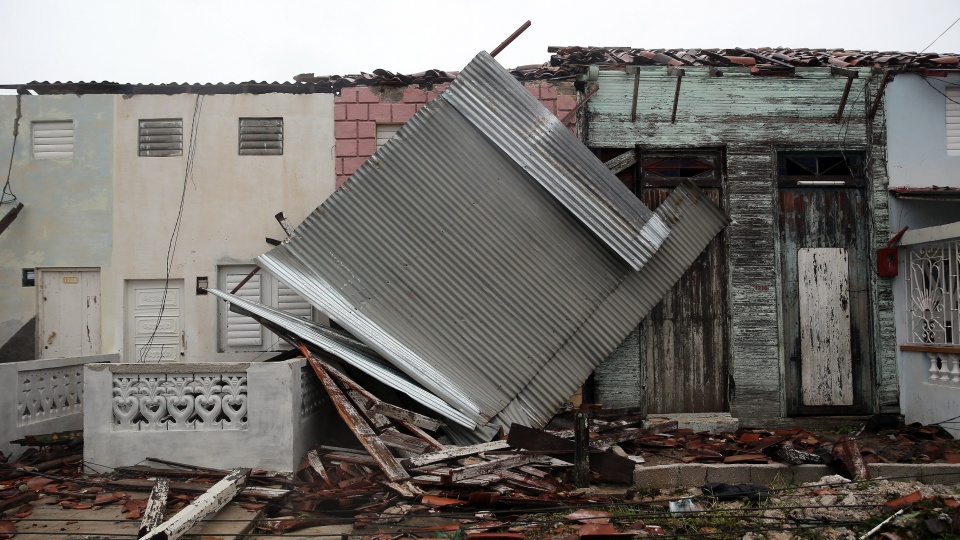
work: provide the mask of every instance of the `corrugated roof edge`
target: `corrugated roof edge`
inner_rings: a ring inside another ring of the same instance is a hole
[[[474,126],[537,181],[598,238],[635,270],[639,270],[657,250],[669,233],[669,228],[636,197],[571,132],[492,57],[485,52],[479,52],[438,99],[448,101]],[[505,92],[506,87],[515,91]]]
[[[327,336],[312,322],[297,318],[280,310],[215,289],[206,289],[209,293],[231,304],[231,310],[238,308],[241,313],[255,316],[271,323],[335,356],[355,368],[367,374],[388,386],[411,397],[423,405],[455,423],[474,430],[477,424],[448,405],[445,401],[424,389],[396,369],[349,346],[336,339]]]

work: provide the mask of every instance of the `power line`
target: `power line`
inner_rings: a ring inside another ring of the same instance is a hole
[[[955,25],[960,21],[960,17],[958,17],[952,24],[932,41],[928,46],[921,50],[919,54],[921,54],[932,46],[948,31]]]
[[[13,137],[11,151],[6,180],[0,195],[0,205],[17,203],[17,198],[12,191],[10,178],[11,179],[12,166],[14,159],[17,140],[19,132],[19,124],[22,117],[22,105],[21,101],[22,97],[19,93],[16,100],[16,115],[13,127]]]

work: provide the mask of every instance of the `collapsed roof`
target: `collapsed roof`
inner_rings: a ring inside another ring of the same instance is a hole
[[[400,131],[276,248],[258,258],[259,264],[383,357],[363,353],[278,310],[212,290],[238,308],[343,359],[347,363],[408,394],[466,430],[518,424],[541,427],[663,296],[729,219],[690,183],[680,186],[656,212],[651,212],[568,130],[488,54],[480,52],[437,99],[425,105]],[[421,389],[440,399],[454,414],[424,400]]]

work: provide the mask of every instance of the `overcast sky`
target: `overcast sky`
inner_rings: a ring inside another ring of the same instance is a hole
[[[320,75],[368,72],[378,68],[407,73],[432,69],[459,70],[480,50],[490,51],[529,18],[533,25],[497,58],[506,67],[547,62],[549,45],[584,45],[665,48],[761,47],[766,46],[921,51],[960,16],[960,0],[880,0],[813,2],[592,0],[515,1],[485,0],[352,1],[258,0],[88,0],[84,1],[0,0],[0,85],[37,81],[110,81],[131,83],[285,81],[300,73],[311,72]],[[960,53],[960,27],[958,23],[931,47],[931,51]]]

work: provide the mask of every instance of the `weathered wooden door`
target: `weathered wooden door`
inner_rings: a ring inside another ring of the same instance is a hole
[[[182,360],[183,346],[182,309],[183,284],[181,280],[151,280],[147,281],[128,281],[126,285],[125,350],[124,363],[144,363],[177,362]]]
[[[869,289],[871,253],[869,241],[869,215],[865,189],[860,185],[838,181],[836,186],[827,187],[781,184],[779,191],[779,227],[783,300],[782,315],[788,412],[792,414],[857,414],[870,412],[872,373],[872,359]]]
[[[41,269],[40,273],[38,296],[39,312],[37,338],[38,358],[74,357],[100,354],[101,343],[100,316],[100,281],[99,270],[93,269],[75,270],[53,269]]]
[[[643,383],[643,410],[648,413],[728,412],[729,321],[727,295],[727,260],[725,254],[726,234],[722,233],[713,239],[679,281],[650,312],[640,326],[640,349]],[[665,201],[673,189],[669,187],[640,187],[640,197],[649,208],[654,209]],[[722,206],[721,187],[700,187],[713,201]]]

